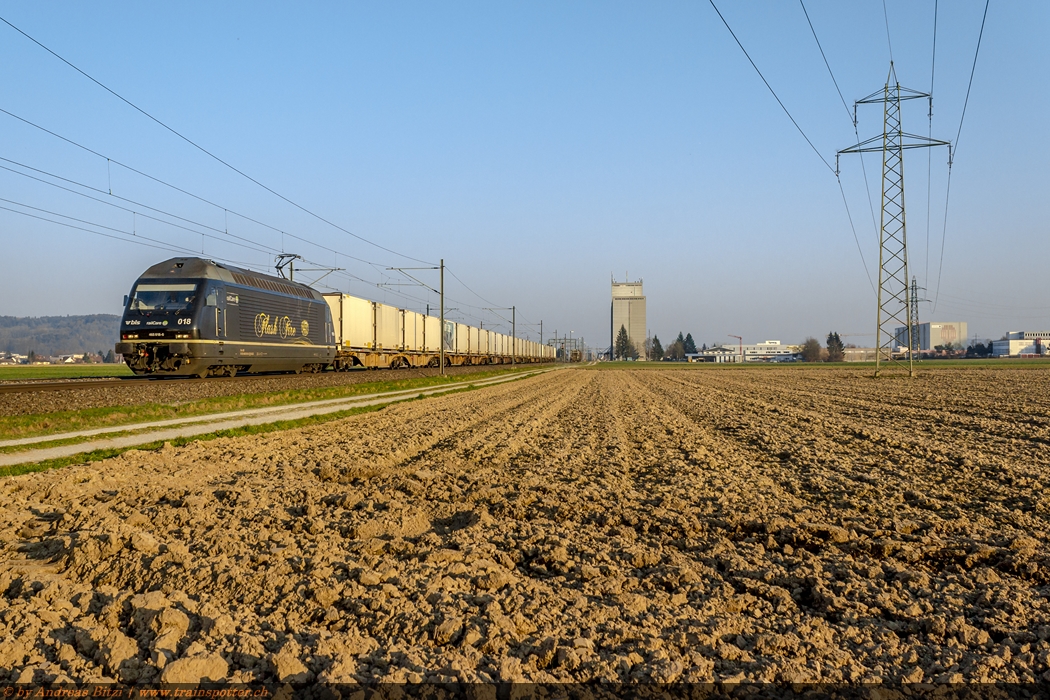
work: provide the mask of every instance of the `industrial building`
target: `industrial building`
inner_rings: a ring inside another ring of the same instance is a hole
[[[918,336],[916,346],[919,351],[933,351],[939,346],[943,347],[950,344],[957,348],[962,348],[965,344],[967,337],[967,322],[928,322],[915,325]],[[896,327],[896,346],[903,348],[909,348],[907,326]]]
[[[1005,339],[992,341],[992,355],[996,357],[1005,357],[1044,356],[1048,354],[1048,346],[1050,346],[1050,331],[1013,331],[1007,333]]]
[[[760,343],[752,344],[728,344],[717,346],[705,351],[687,355],[688,362],[709,362],[724,363],[762,361],[786,361],[797,359],[799,355],[799,350],[797,346],[784,345],[778,340],[767,340]]]
[[[843,360],[846,362],[875,362],[876,358],[876,348],[845,347],[843,351]]]
[[[643,292],[642,279],[635,282],[627,281],[620,283],[613,276],[611,291],[612,302],[611,307],[610,356],[614,355],[615,339],[621,326],[625,328],[629,338],[639,355],[639,360],[645,360],[646,322],[646,298]]]

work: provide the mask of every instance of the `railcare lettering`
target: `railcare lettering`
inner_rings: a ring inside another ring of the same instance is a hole
[[[272,317],[265,313],[260,313],[255,317],[254,324],[254,328],[256,336],[261,338],[265,336],[277,336],[283,339],[297,336],[296,327],[288,316],[278,317]]]

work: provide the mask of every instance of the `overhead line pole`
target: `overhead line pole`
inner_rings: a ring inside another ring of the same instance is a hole
[[[444,291],[444,272],[445,268],[443,258],[440,261],[440,353],[439,351],[440,373],[441,377],[445,375],[445,356],[444,352],[445,338],[445,314]]]
[[[407,277],[432,292],[437,291],[440,298],[440,330],[439,353],[440,375],[445,376],[445,311],[444,276],[445,267],[443,257],[438,267],[388,267],[387,270],[396,270],[401,272]],[[434,290],[405,272],[407,270],[440,270],[440,283],[439,290]],[[427,314],[429,317],[429,303],[427,306]]]

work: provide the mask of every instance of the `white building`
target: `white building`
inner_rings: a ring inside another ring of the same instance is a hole
[[[646,299],[643,292],[642,281],[617,283],[613,277],[612,284],[612,294],[610,340],[610,350],[615,351],[615,339],[621,327],[624,327],[641,360],[645,360],[646,322]]]
[[[967,337],[967,322],[928,322],[919,324],[915,327],[918,332],[918,342],[917,347],[919,351],[931,351],[940,346],[945,346],[949,344],[960,349],[965,345]],[[896,344],[902,348],[908,348],[908,341],[907,326],[895,328]]]
[[[692,362],[721,362],[784,361],[798,358],[799,350],[798,346],[784,345],[778,340],[767,340],[760,343],[752,344],[724,344],[686,357]]]
[[[1035,332],[1029,331],[1013,331],[1006,334],[1006,339],[992,342],[992,355],[996,357],[1017,356],[1044,356],[1050,353],[1050,331]]]

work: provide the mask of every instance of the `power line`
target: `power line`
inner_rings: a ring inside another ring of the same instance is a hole
[[[971,71],[959,125],[955,142],[954,154],[958,153],[958,145],[970,95],[982,38],[990,2],[990,0],[986,0],[983,16]]]
[[[955,155],[957,155],[959,140],[974,76],[988,11],[990,0],[986,0],[976,49],[961,116],[954,151],[950,153],[948,174],[947,178],[944,223],[942,230],[942,243],[938,271],[938,276],[933,309],[936,310],[937,303],[939,296],[942,275],[948,213],[952,167]]]
[[[853,125],[858,142],[860,141],[856,120],[853,114],[849,109],[835,78],[829,62],[823,50],[813,24],[805,7],[803,0],[799,0],[814,39],[820,52],[837,92],[850,120]],[[871,288],[874,293],[875,288],[863,253],[841,181],[838,173],[836,172],[836,177],[846,212],[862,263]],[[863,162],[863,155],[861,155],[865,184],[865,190],[869,203],[873,225],[877,234],[872,201]]]
[[[799,0],[807,21],[819,50],[840,98],[849,118],[852,120],[852,113],[848,106],[833,74],[832,70],[820,43],[811,20],[805,7],[803,0]]]
[[[925,264],[924,283],[928,285],[929,269],[930,219],[931,215],[932,183],[932,151],[928,151],[928,182],[927,205],[926,247]],[[932,107],[934,88],[938,7],[938,0],[935,0],[931,65],[931,81],[928,118],[929,122],[928,138],[932,138]]]
[[[383,246],[338,225],[288,198],[247,174],[203,147],[125,98],[5,19],[0,16],[0,20],[44,50],[109,93],[179,138],[240,175],[294,207],[335,228],[363,242],[400,257],[426,264],[433,264]]]
[[[857,247],[859,253],[862,261],[863,267],[873,293],[876,292],[874,284],[867,266],[855,227],[849,210],[841,180],[837,178],[838,183],[849,221]]]
[[[889,50],[891,64],[893,62],[893,58],[892,43],[890,35],[890,31],[888,17],[888,12],[886,2],[886,0],[883,0],[883,4],[885,24],[886,33]]]
[[[758,74],[764,83],[793,124],[809,145],[814,152],[830,171],[834,173],[834,169],[819,151],[810,139],[805,133],[780,99],[763,75],[715,4],[713,0],[709,0],[711,5],[736,42],[739,47]]]

